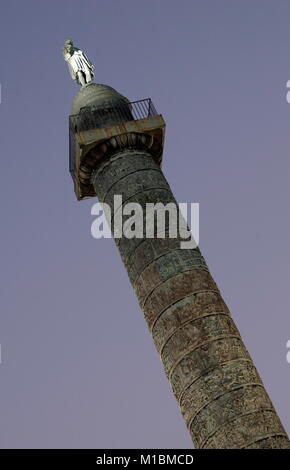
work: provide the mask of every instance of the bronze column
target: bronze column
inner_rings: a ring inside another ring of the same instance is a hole
[[[146,238],[144,233],[144,238],[115,238],[116,243],[143,312],[150,332],[196,448],[290,448],[289,440],[227,307],[199,249],[180,249],[180,238]],[[107,131],[107,137],[96,143],[90,142],[79,171],[83,184],[91,185],[88,194],[92,195],[92,187],[99,200],[109,205],[114,213],[114,196],[121,195],[123,205],[129,202],[139,203],[145,211],[145,203],[177,204],[158,162],[158,143],[153,133],[129,131],[122,126],[116,128],[112,137],[113,130]]]

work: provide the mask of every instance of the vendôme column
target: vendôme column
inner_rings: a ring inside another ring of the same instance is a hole
[[[146,232],[142,238],[128,238],[125,234],[115,240],[164,368],[196,448],[290,448],[289,440],[237,328],[201,253],[199,248],[181,248],[181,237],[169,238],[168,218],[164,238],[146,238]],[[172,203],[179,210],[169,185],[161,169],[165,124],[162,116],[157,114],[150,99],[133,103],[109,86],[96,84],[91,81],[82,86],[74,101],[70,121],[70,169],[74,182],[76,195],[79,200],[97,195],[100,202],[108,204],[112,214],[112,225],[127,203],[138,203],[146,211],[146,203]]]

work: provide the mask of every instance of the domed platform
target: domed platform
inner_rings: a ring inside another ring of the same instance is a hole
[[[98,84],[91,82],[80,89],[74,99],[72,106],[72,115],[79,114],[81,110],[87,110],[99,108],[104,108],[125,105],[129,103],[129,101],[126,97],[122,95],[113,88],[107,85],[102,84]]]

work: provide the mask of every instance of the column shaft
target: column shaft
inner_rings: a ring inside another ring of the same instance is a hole
[[[246,348],[243,343],[239,332],[199,249],[180,249],[180,238],[146,238],[145,233],[143,238],[121,238],[115,240],[164,367],[196,448],[289,448],[289,440]],[[132,148],[118,151],[95,169],[92,181],[99,201],[109,204],[113,212],[114,195],[122,195],[123,204],[136,201],[145,209],[146,203],[169,202],[177,204],[167,181],[158,165],[147,150]]]

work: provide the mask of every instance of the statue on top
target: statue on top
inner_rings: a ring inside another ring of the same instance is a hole
[[[69,71],[72,79],[82,86],[92,82],[94,75],[94,67],[90,60],[83,51],[78,48],[73,46],[73,41],[69,39],[65,41],[63,49],[63,55],[65,60],[68,64]]]

